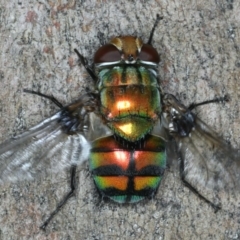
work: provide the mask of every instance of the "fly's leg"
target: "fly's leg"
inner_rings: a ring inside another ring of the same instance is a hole
[[[208,104],[213,103],[225,102],[229,101],[229,97],[227,95],[223,97],[212,99],[214,100],[208,100],[200,103],[192,104],[188,107],[185,106],[180,103],[176,98],[176,97],[170,94],[165,94],[164,98],[163,99],[163,111],[165,116],[164,117],[166,120],[165,125],[167,124],[166,128],[167,128],[172,136],[179,138],[184,137],[188,137],[195,126],[196,122],[196,116],[191,110],[199,106]]]
[[[153,27],[150,33],[149,39],[147,43],[147,44],[152,45],[152,39],[156,28],[159,22],[159,21],[163,19],[164,18],[159,16],[161,15],[157,14],[157,18],[156,19]]]
[[[70,197],[72,197],[74,195],[76,187],[76,165],[73,165],[70,170],[71,172],[70,189],[70,190],[62,200],[57,206],[55,210],[54,210],[40,227],[40,229],[45,230],[47,226],[52,219],[61,209],[66,203]]]
[[[170,135],[172,135],[176,140],[182,142],[180,140],[190,136],[191,132],[192,132],[196,125],[196,115],[190,111],[198,106],[207,104],[212,103],[227,101],[229,100],[227,96],[195,104],[192,104],[188,107],[186,107],[179,102],[174,96],[170,94],[166,94],[163,99],[164,107],[163,111],[164,113],[167,124],[166,128],[169,130]],[[213,207],[216,213],[221,207],[219,205],[215,204],[202,195],[199,191],[186,180],[186,176],[184,171],[185,169],[185,165],[184,158],[180,155],[180,177],[182,181],[190,190],[207,203],[212,207]]]
[[[93,70],[88,64],[88,62],[86,58],[83,58],[85,57],[81,54],[79,52],[77,49],[74,49],[75,53],[77,54],[79,58],[81,63],[89,74],[94,81],[96,82],[98,78],[97,77]]]
[[[97,102],[96,96],[87,94],[82,96],[79,100],[65,107],[55,98],[53,96],[49,96],[42,93],[24,89],[24,93],[25,92],[33,94],[49,99],[61,109],[60,114],[58,121],[58,124],[61,124],[63,132],[69,135],[75,134],[80,132],[84,132],[88,130],[89,122],[89,113],[94,111],[96,107],[96,100]],[[76,171],[77,165],[72,165],[70,169],[71,176],[70,185],[70,190],[61,201],[47,219],[40,227],[43,230],[45,230],[47,226],[52,219],[60,210],[66,203],[70,197],[72,197],[75,191],[76,187]]]
[[[200,198],[210,205],[215,211],[216,212],[221,209],[221,206],[213,203],[206,198],[202,195],[185,179],[184,168],[184,160],[181,156],[180,161],[180,176],[182,181],[185,185],[187,187],[193,192]],[[212,103],[216,103],[225,102],[229,101],[229,97],[226,95],[223,97],[221,97],[210,100],[205,101],[198,103],[192,103],[188,108],[189,112],[190,111],[199,106],[208,104]]]
[[[52,96],[46,95],[42,93],[31,90],[24,89],[23,91],[27,93],[33,94],[46,98],[50,100],[61,109],[61,117],[60,117],[58,122],[62,125],[62,131],[66,133],[67,134],[74,134],[78,132],[79,130],[84,131],[88,121],[89,121],[88,116],[89,113],[95,111],[98,100],[99,102],[99,97],[97,93],[95,93],[89,92],[84,95],[80,99],[73,103],[67,106],[63,106],[56,98]]]
[[[222,208],[221,207],[221,206],[217,204],[215,204],[206,198],[195,188],[185,179],[184,166],[184,160],[180,155],[180,176],[181,180],[187,188],[188,188],[201,199],[203,200],[213,208],[215,213]]]
[[[50,100],[61,109],[63,108],[63,105],[53,96],[46,95],[42,93],[31,90],[25,89],[23,89],[23,93],[24,92],[37,95],[48,99]]]
[[[190,110],[190,111],[199,106],[204,105],[211,103],[216,103],[227,102],[229,101],[229,97],[230,96],[226,95],[225,96],[217,98],[210,100],[205,101],[198,103],[193,103],[189,105],[188,110]]]
[[[183,114],[181,119],[175,119],[173,120],[171,125],[172,129],[171,130],[173,135],[179,134],[177,135],[180,137],[188,137],[194,127],[195,115],[189,111],[188,111],[184,114]],[[209,200],[205,197],[185,179],[185,173],[184,171],[185,167],[184,158],[183,158],[180,156],[180,177],[185,186],[187,187],[201,199],[203,200],[211,206],[214,210],[216,212],[221,208],[219,205],[215,204]],[[180,155],[180,151],[179,154]]]

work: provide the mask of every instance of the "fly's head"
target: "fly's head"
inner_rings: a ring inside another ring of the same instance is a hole
[[[160,60],[159,55],[156,49],[150,44],[144,44],[140,38],[131,36],[122,36],[120,37],[116,37],[112,39],[109,43],[99,48],[95,54],[94,59],[94,63],[98,66],[103,66],[117,64],[121,63],[128,64],[134,64],[138,63],[150,65],[156,65],[156,67]]]

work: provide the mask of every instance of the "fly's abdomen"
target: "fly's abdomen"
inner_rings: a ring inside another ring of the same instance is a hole
[[[116,66],[109,69],[102,69],[99,73],[100,82],[99,83],[101,106],[100,110],[108,125],[114,132],[114,133],[128,141],[133,142],[137,141],[141,139],[152,130],[156,120],[157,120],[161,111],[161,105],[160,94],[156,76],[153,69],[150,70],[142,66],[135,67],[135,66]]]
[[[163,175],[166,164],[166,160],[164,143],[162,139],[156,136],[150,135],[146,139],[143,147],[138,149],[131,149],[123,148],[112,136],[101,138],[93,142],[93,144],[90,156],[90,169],[93,175],[95,184],[99,191],[102,195],[120,203],[131,202],[131,203],[139,201],[147,197],[152,197],[155,193],[159,185]]]

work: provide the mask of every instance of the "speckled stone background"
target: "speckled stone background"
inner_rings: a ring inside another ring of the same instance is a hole
[[[161,55],[162,60],[159,66],[159,74],[161,78],[161,85],[165,92],[173,93],[186,105],[226,94],[231,95],[231,102],[224,104],[213,104],[197,109],[198,115],[236,147],[240,148],[239,88],[240,62],[239,47],[240,5],[239,1],[211,1],[207,0],[179,1],[150,0],[122,1],[93,0],[83,1],[43,1],[0,0],[0,139],[3,140],[39,122],[57,111],[57,107],[45,99],[21,92],[23,88],[38,90],[47,94],[52,94],[65,105],[78,98],[82,90],[92,82],[84,68],[77,65],[78,58],[72,49],[76,48],[91,62],[94,52],[112,36],[129,34],[140,36],[146,41],[158,12],[164,18],[157,28],[153,43]],[[238,199],[231,199],[227,195],[225,200],[229,205],[227,209],[215,213],[211,207],[200,199],[181,183],[177,169],[167,171],[162,185],[154,199],[134,205],[122,205],[100,202],[86,164],[83,169],[78,171],[78,189],[75,195],[49,225],[45,232],[39,230],[39,226],[60,200],[68,188],[69,174],[64,172],[49,175],[45,178],[0,186],[0,239],[93,239],[97,240],[122,239],[167,239],[240,239],[240,206],[239,193],[237,192]]]

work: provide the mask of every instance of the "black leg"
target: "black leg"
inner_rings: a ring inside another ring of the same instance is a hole
[[[77,49],[74,49],[74,50],[78,56],[82,65],[83,65],[93,80],[96,82],[97,80],[98,79],[93,70],[88,64],[87,60],[84,58],[82,54],[81,55]]]
[[[50,215],[40,227],[40,229],[45,230],[47,226],[52,219],[60,210],[66,203],[70,197],[72,197],[75,191],[76,187],[76,165],[73,165],[70,170],[71,172],[70,190],[62,200],[57,206],[56,208]]]
[[[222,208],[220,207],[222,206],[215,204],[209,200],[199,193],[197,189],[196,189],[188,182],[187,181],[185,178],[184,169],[184,160],[180,155],[180,176],[182,181],[186,187],[187,187],[201,199],[203,200],[213,208],[215,213]]]
[[[23,93],[24,92],[37,95],[48,99],[50,100],[56,105],[60,108],[61,108],[62,110],[63,106],[55,97],[46,95],[39,92],[34,91],[26,89],[23,89]]]
[[[190,111],[199,106],[211,103],[227,102],[229,101],[229,97],[230,96],[226,95],[225,96],[217,98],[210,100],[205,101],[200,103],[192,103],[188,108]]]
[[[159,22],[159,21],[163,19],[164,18],[159,16],[161,15],[157,14],[157,18],[156,19],[153,27],[150,33],[149,39],[147,43],[150,45],[152,45],[152,39],[156,28]]]

